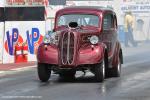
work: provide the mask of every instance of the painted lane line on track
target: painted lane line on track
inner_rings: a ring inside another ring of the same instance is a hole
[[[13,71],[21,71],[28,70],[32,68],[35,68],[37,66],[35,65],[33,66],[29,66],[18,68],[10,69]]]
[[[17,68],[11,69],[7,71],[0,71],[0,77],[7,75],[14,74],[20,72],[27,71],[33,68],[36,68],[36,65],[32,66],[28,66],[20,68]]]

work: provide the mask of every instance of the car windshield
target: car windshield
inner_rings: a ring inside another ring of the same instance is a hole
[[[58,18],[57,26],[58,24],[58,26],[67,25],[71,22],[77,22],[79,26],[83,25],[84,26],[90,26],[88,25],[96,27],[100,26],[99,25],[99,17],[95,15],[91,14],[65,14],[67,15],[63,15]]]

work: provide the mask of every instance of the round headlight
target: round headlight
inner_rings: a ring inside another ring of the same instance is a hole
[[[50,35],[48,34],[47,33],[44,37],[43,42],[46,44],[50,43]]]
[[[94,36],[96,35],[92,36],[91,35],[90,40],[91,44],[96,44],[100,41],[99,40],[98,36]]]
[[[53,44],[57,45],[58,39],[58,32],[53,32],[50,36],[50,43]]]
[[[46,44],[53,44],[57,45],[58,39],[58,37],[57,32],[50,32],[50,33],[45,35],[44,38],[43,42]]]

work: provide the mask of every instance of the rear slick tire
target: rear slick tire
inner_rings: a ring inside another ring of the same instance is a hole
[[[118,58],[118,62],[116,66],[113,66],[115,67],[111,69],[112,76],[115,77],[120,77],[121,73],[121,64],[119,56]]]
[[[38,76],[41,82],[47,82],[49,79],[51,75],[51,71],[48,65],[49,64],[38,63],[37,69],[38,71]]]

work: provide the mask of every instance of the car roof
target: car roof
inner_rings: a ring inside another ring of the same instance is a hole
[[[103,11],[112,11],[112,12],[114,11],[110,8],[101,6],[69,6],[71,7],[67,7],[61,10],[67,10],[74,9],[79,10],[86,9],[90,10]]]

